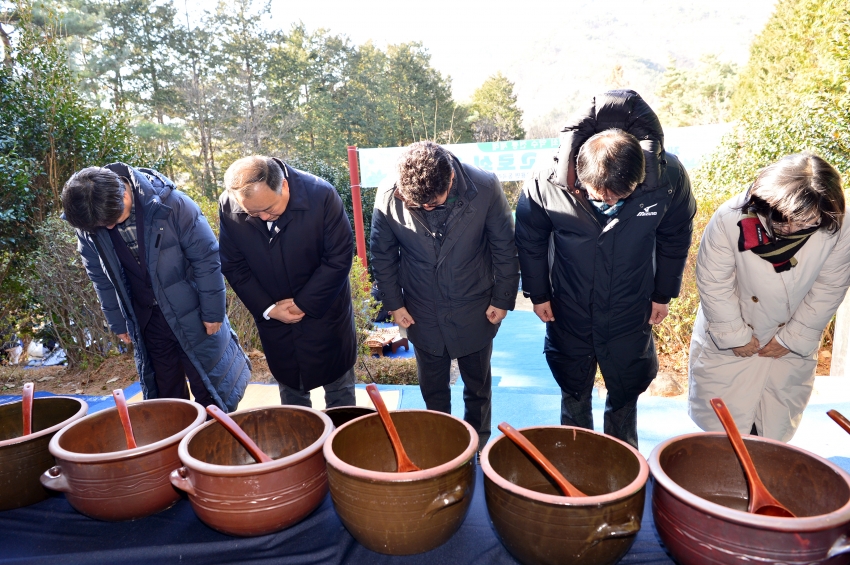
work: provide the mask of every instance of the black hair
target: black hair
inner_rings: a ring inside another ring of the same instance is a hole
[[[599,133],[588,139],[579,150],[576,165],[576,174],[583,187],[591,187],[597,190],[605,189],[618,198],[624,198],[630,195],[645,178],[645,158],[639,141],[632,135],[620,129],[612,128]]]
[[[450,189],[452,172],[452,157],[450,152],[434,142],[428,141],[421,141],[409,145],[403,152],[398,163],[398,174],[397,189],[402,200],[410,206],[419,206],[431,202],[436,198],[443,195]]]
[[[108,169],[99,167],[88,167],[74,174],[64,185],[61,196],[65,217],[69,224],[74,227],[89,232],[93,232],[99,227],[115,224],[124,211],[124,199],[125,185],[120,176]]]

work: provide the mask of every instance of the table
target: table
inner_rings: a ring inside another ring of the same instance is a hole
[[[490,522],[486,507],[482,471],[478,466],[474,494],[467,517],[458,532],[445,544],[427,553],[410,556],[388,556],[372,552],[356,542],[340,522],[328,495],[318,509],[299,524],[277,533],[253,538],[235,538],[213,531],[197,519],[188,500],[182,500],[168,510],[137,521],[116,523],[96,521],[77,513],[60,494],[33,506],[0,513],[0,563],[67,565],[127,564],[162,565],[174,563],[199,564],[278,564],[295,565],[322,564],[435,565],[477,564],[516,565],[516,561],[500,543]],[[642,527],[631,549],[620,564],[674,564],[658,541],[650,510],[652,485],[648,483]]]

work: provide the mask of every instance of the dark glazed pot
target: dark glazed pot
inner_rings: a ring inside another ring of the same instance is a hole
[[[50,494],[41,484],[39,479],[44,472],[56,463],[48,448],[50,441],[57,432],[71,423],[85,416],[88,409],[87,403],[82,400],[70,397],[41,397],[33,399],[32,424],[32,434],[23,438],[22,402],[17,401],[0,406],[0,511],[13,509],[33,504],[46,499]]]
[[[335,427],[339,427],[348,422],[362,416],[376,413],[375,409],[367,407],[355,406],[344,406],[342,407],[338,407],[326,409],[324,411],[331,419]]]
[[[79,512],[93,518],[110,521],[120,521],[138,519],[166,509],[178,501],[181,494],[172,487],[169,477],[172,470],[180,466],[177,448],[180,441],[188,432],[202,423],[206,416],[203,406],[187,400],[175,399],[153,399],[127,406],[138,448],[128,450],[122,425],[116,408],[107,409],[78,420],[55,435],[48,446],[58,464],[41,475],[41,482],[47,488],[64,492],[69,503]]]
[[[474,489],[474,460],[478,442],[477,433],[466,423],[447,414],[422,410],[391,411],[391,416],[407,453],[413,462],[424,470],[397,474],[395,454],[378,414],[358,418],[342,426],[331,435],[324,447],[331,495],[338,515],[355,539],[370,550],[391,555],[404,555],[424,552],[442,545],[457,531],[467,512]]]
[[[552,565],[570,563],[586,565],[615,564],[627,553],[640,529],[649,469],[645,460],[637,450],[620,440],[589,430],[564,426],[540,426],[520,430],[586,497],[565,497],[553,481],[508,438],[501,436],[487,445],[480,456],[485,479],[486,504],[493,524],[506,548],[521,562],[527,565]]]
[[[185,437],[178,449],[184,466],[171,474],[171,482],[178,488],[187,492],[191,503],[199,519],[212,528],[233,536],[255,536],[275,532],[299,522],[319,506],[327,494],[327,476],[322,446],[334,427],[328,415],[309,408],[294,406],[275,406],[235,411],[229,415],[273,461],[258,464],[245,448],[218,422],[210,421]]]
[[[657,531],[670,553],[683,564],[804,564],[827,563],[832,565],[850,563],[850,476],[830,462],[796,447],[760,437],[745,436],[744,440],[760,476],[768,490],[799,518],[781,518],[747,513],[748,490],[742,469],[725,434],[721,432],[684,435],[664,441],[654,449],[648,462],[655,481],[652,506]]]

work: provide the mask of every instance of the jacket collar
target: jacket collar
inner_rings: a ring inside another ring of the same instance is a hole
[[[283,171],[289,190],[289,200],[284,212],[275,223],[281,230],[270,235],[273,239],[282,232],[282,228],[292,220],[293,212],[310,210],[310,204],[302,173],[291,167],[279,159],[273,158]],[[259,231],[265,236],[269,235],[266,222],[257,217],[251,217],[241,206],[236,198],[229,191],[225,191],[227,206],[230,214],[242,216],[244,221]]]
[[[452,167],[455,174],[454,180],[458,193],[458,198],[463,200],[470,201],[476,197],[478,192],[477,187],[465,171],[460,161],[454,155],[450,153],[452,161]],[[397,182],[392,187],[393,197],[397,199],[402,200],[399,194]],[[414,210],[407,209],[413,212]]]
[[[302,176],[299,172],[287,165],[281,159],[273,158],[282,169],[289,188],[289,201],[283,216],[290,211],[302,211],[310,209],[309,199],[307,193]]]
[[[115,162],[104,167],[109,169],[130,182],[134,192],[141,201],[143,208],[143,214],[147,223],[156,218],[165,218],[171,213],[172,209],[162,203],[169,196],[174,187],[173,183],[166,177],[151,169],[140,170],[121,162]],[[161,181],[161,186],[154,186],[149,179],[148,175],[154,176]]]

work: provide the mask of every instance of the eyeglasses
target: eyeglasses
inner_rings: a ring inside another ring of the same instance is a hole
[[[817,222],[806,224],[801,224],[794,222],[773,222],[773,229],[778,234],[786,235],[805,230],[819,227],[821,223],[820,218]]]
[[[407,208],[418,210],[432,211],[445,209],[449,203],[448,198],[444,202],[439,204],[435,203],[430,203],[436,201],[430,201],[432,202],[416,205],[412,204],[408,204]]]
[[[821,218],[807,223],[802,223],[788,220],[779,212],[775,210],[771,210],[770,218],[773,230],[778,234],[785,235],[808,229],[817,228],[821,223]]]

